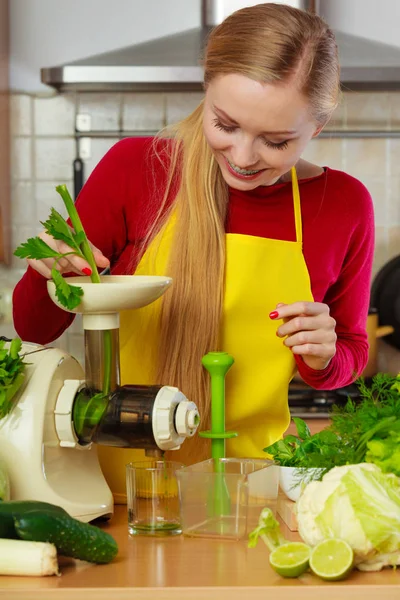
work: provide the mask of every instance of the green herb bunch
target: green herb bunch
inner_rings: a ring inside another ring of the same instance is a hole
[[[0,340],[0,419],[6,416],[11,410],[14,404],[13,400],[17,391],[21,386],[24,380],[24,373],[25,365],[22,358],[19,354],[22,346],[22,341],[18,338],[14,338],[11,342],[9,349],[5,349],[5,340]]]
[[[360,391],[361,401],[355,402],[349,398],[344,406],[334,405],[330,412],[331,425],[312,436],[306,422],[297,417],[293,417],[297,430],[297,436],[289,435],[264,449],[278,465],[301,468],[315,468],[324,470],[322,474],[334,467],[370,461],[380,465],[384,472],[394,472],[400,476],[400,451],[397,451],[397,442],[400,438],[400,376],[396,377],[379,372],[372,380],[371,386],[367,386],[363,378],[356,380]]]
[[[57,297],[62,306],[69,310],[76,308],[80,304],[83,291],[81,287],[74,285],[69,285],[66,279],[61,274],[57,268],[58,263],[62,258],[72,255],[78,256],[86,260],[90,265],[92,272],[91,279],[94,283],[101,282],[92,251],[73,201],[65,185],[56,186],[56,190],[60,195],[65,205],[74,229],[72,229],[60,214],[53,207],[48,220],[42,223],[46,232],[55,239],[64,242],[71,247],[71,251],[66,253],[60,253],[54,250],[39,237],[30,238],[16,249],[14,253],[17,257],[37,260],[51,258],[55,259],[51,271],[52,279],[55,285]]]

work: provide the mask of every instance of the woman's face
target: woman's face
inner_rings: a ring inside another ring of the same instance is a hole
[[[310,108],[306,98],[297,90],[294,82],[271,84],[263,84],[239,74],[230,74],[216,78],[207,87],[205,98],[203,127],[205,136],[220,167],[225,181],[231,187],[242,190],[250,190],[262,185],[271,185],[296,164],[309,140],[319,132],[320,128],[310,115]]]

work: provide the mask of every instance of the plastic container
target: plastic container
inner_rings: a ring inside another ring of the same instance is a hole
[[[222,458],[224,459],[211,459],[180,469],[176,473],[179,490],[182,532],[187,536],[235,539],[245,538],[257,525],[261,510],[265,507],[270,507],[275,514],[278,493],[279,471],[272,461],[261,459]]]

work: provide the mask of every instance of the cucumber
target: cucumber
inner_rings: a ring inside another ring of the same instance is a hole
[[[19,538],[15,529],[14,518],[17,518],[30,511],[41,511],[66,515],[69,515],[64,509],[56,505],[40,501],[0,501],[0,538],[8,538],[15,539]]]
[[[15,519],[15,528],[21,540],[48,542],[55,544],[59,554],[95,563],[108,563],[115,557],[118,551],[117,543],[111,535],[92,525],[81,522],[67,515],[37,511],[30,511]]]

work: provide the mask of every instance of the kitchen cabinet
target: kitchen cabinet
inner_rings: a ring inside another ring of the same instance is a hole
[[[8,264],[10,260],[10,232],[11,228],[10,223],[10,103],[9,80],[9,0],[0,0],[0,138],[1,142],[0,147],[0,263]]]
[[[9,600],[120,600],[205,600],[263,600],[276,597],[280,600],[354,600],[354,598],[396,600],[400,599],[400,570],[386,570],[376,573],[362,573],[355,570],[346,581],[337,583],[325,582],[308,573],[297,579],[283,579],[272,570],[268,562],[268,551],[261,541],[256,548],[248,548],[246,541],[223,541],[216,539],[176,537],[172,538],[138,537],[134,539],[128,537],[126,507],[118,506],[110,524],[103,526],[117,541],[120,551],[116,559],[108,565],[92,565],[84,562],[62,559],[62,577],[0,577],[0,599]],[[298,534],[284,530],[285,536],[294,540],[298,539]]]

